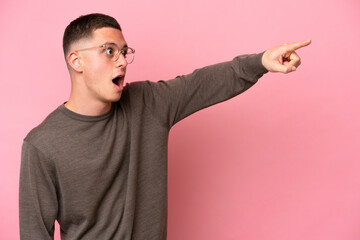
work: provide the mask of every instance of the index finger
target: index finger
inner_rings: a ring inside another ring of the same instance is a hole
[[[294,51],[300,48],[307,46],[311,43],[311,40],[307,40],[305,41],[292,43],[288,45],[288,50],[293,51]]]

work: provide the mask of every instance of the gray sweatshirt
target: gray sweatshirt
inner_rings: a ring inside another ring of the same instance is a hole
[[[167,153],[168,135],[171,127],[180,120],[197,111],[235,96],[250,88],[266,71],[261,62],[262,54],[238,56],[231,61],[201,68],[188,75],[179,76],[172,80],[155,82],[146,81],[129,83],[125,87],[120,101],[113,103],[110,111],[100,116],[85,116],[70,111],[62,104],[55,110],[38,126],[29,133],[24,140],[22,151],[20,182],[20,232],[22,240],[38,240],[53,239],[55,219],[59,222],[61,229],[61,238],[65,240],[107,240],[114,239],[155,240],[166,239],[167,227]]]

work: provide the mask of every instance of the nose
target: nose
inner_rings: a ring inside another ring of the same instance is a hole
[[[120,53],[118,58],[115,62],[117,67],[120,67],[125,68],[127,65],[128,64],[125,57],[122,53]]]

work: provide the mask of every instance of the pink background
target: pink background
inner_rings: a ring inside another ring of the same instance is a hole
[[[64,29],[70,21],[82,14],[97,12],[108,13],[119,20],[128,43],[138,52],[135,61],[128,69],[127,81],[169,79],[209,64],[230,60],[238,54],[255,53],[283,43],[312,39],[312,45],[298,51],[302,58],[302,65],[297,72],[288,75],[266,74],[257,85],[239,97],[192,115],[175,126],[171,132],[169,146],[169,213],[168,240],[194,239],[199,240],[239,239],[254,240],[304,240],[360,240],[360,95],[360,78],[358,73],[360,66],[360,2],[356,0],[305,0],[301,1],[235,0],[196,0],[170,1],[166,0],[130,1],[54,1],[42,0],[22,1],[2,0],[0,4],[0,107],[2,115],[0,129],[0,239],[8,240],[19,239],[18,226],[18,186],[21,144],[26,134],[69,97],[70,82],[62,53],[62,36]]]

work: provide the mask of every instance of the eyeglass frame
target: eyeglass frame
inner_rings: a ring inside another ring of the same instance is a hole
[[[126,45],[121,49],[114,43],[108,43],[108,42],[98,46],[97,46],[86,48],[74,50],[75,51],[80,51],[89,50],[97,48],[103,48],[107,46],[108,45],[115,46],[118,50],[119,48],[118,53],[119,51],[117,58],[112,61],[116,62],[119,58],[121,53],[123,55],[127,63],[130,64],[134,61],[135,55],[135,49],[131,48]],[[130,49],[133,56],[131,62],[128,62],[126,59],[126,57],[124,49]],[[115,54],[114,56],[116,56]]]

